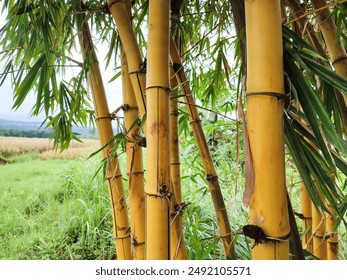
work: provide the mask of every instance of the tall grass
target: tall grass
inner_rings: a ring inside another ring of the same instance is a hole
[[[112,233],[112,222],[107,191],[101,174],[93,178],[94,173],[100,160],[53,160],[43,161],[30,159],[30,160],[0,167],[0,233],[0,259],[115,259],[114,243]]]

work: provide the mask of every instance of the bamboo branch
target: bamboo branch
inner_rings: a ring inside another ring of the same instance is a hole
[[[340,5],[346,2],[347,2],[347,0],[342,0],[342,1],[330,3],[322,7],[318,8],[306,13],[301,15],[286,23],[284,24],[287,26],[294,22],[306,17],[309,15],[319,12],[323,10],[332,6],[335,6]]]

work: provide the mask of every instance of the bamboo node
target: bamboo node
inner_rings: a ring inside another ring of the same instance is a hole
[[[116,236],[118,237],[114,237],[115,240],[123,240],[128,238],[131,237],[129,233],[128,235],[121,237]]]
[[[224,239],[232,237],[233,233],[231,232],[228,233],[223,235],[219,235],[220,240],[221,239]]]
[[[175,75],[178,71],[179,73],[179,71],[182,67],[182,65],[178,63],[173,63],[173,65],[172,66],[175,73]]]
[[[332,63],[333,65],[347,59],[347,56],[345,55],[343,55],[335,59]]]
[[[302,213],[294,212],[294,215],[298,217],[300,219],[305,219],[306,218]]]
[[[131,106],[128,104],[123,104],[121,107],[121,109],[125,112],[126,112],[130,110],[135,110],[133,109],[137,110],[139,108],[136,106]]]
[[[129,176],[134,175],[142,175],[145,173],[142,171],[139,171],[135,172],[128,172],[125,174]]]
[[[206,179],[207,181],[212,182],[219,180],[218,179],[218,175],[207,174]]]
[[[242,234],[254,240],[254,243],[251,249],[252,249],[259,244],[265,243],[268,242],[275,242],[273,243],[280,242],[284,242],[288,241],[291,235],[291,231],[286,235],[282,237],[275,237],[267,236],[261,227],[260,227],[256,225],[248,225],[250,224],[243,226],[241,230],[235,231],[234,234]]]
[[[161,198],[165,198],[169,203],[171,198],[173,194],[173,193],[169,191],[168,187],[165,185],[161,185],[163,186],[160,186],[157,193],[156,194],[152,194],[145,192],[146,195],[150,197]]]
[[[112,180],[116,179],[123,176],[121,175],[123,174],[120,174],[116,175],[106,176],[106,180]]]
[[[188,124],[199,123],[202,121],[199,119],[194,119],[188,122],[190,123]]]
[[[137,246],[143,245],[146,243],[144,242],[138,242],[136,236],[132,235],[131,236],[131,242],[134,247],[139,247]]]
[[[324,238],[327,239],[331,238],[332,237],[337,233],[334,232],[328,232],[324,234]]]
[[[138,146],[145,147],[147,146],[146,138],[134,133],[131,134],[132,138],[136,141],[135,142]]]
[[[170,111],[170,115],[174,116],[178,116],[179,114],[179,113],[178,109],[174,109],[171,113]]]
[[[183,214],[183,213],[191,203],[189,202],[185,203],[187,202],[183,202],[179,204],[175,204],[174,207],[174,211],[171,212],[171,216],[178,216],[176,215],[182,216]]]
[[[116,119],[117,118],[117,114],[120,110],[124,110],[122,111],[126,112],[130,110],[135,109],[137,110],[139,108],[136,106],[131,106],[128,104],[124,104],[122,105],[117,108],[112,112],[111,111],[110,115],[112,119]]]
[[[143,62],[140,63],[139,68],[139,72],[144,74],[145,72],[146,74],[147,68],[147,60],[146,57],[143,61]]]
[[[246,98],[248,98],[254,96],[266,96],[275,97],[279,100],[284,100],[288,99],[288,98],[290,94],[283,94],[275,92],[250,92],[246,93]]]
[[[110,114],[103,116],[99,116],[95,117],[95,121],[97,121],[101,119],[109,119],[113,120],[114,119],[112,114]]]
[[[162,89],[167,93],[171,93],[171,89],[169,87],[159,86],[148,86],[150,87],[146,87],[146,91],[149,89],[157,88],[158,89]]]
[[[108,7],[109,9],[115,4],[124,2],[121,0],[116,0],[112,1],[111,3],[109,3]]]

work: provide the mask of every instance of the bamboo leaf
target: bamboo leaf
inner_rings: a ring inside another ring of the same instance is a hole
[[[22,82],[16,90],[15,96],[16,98],[14,104],[12,108],[14,109],[18,109],[21,105],[25,99],[27,95],[34,85],[37,76],[41,67],[45,60],[45,56],[43,54],[36,62],[30,70]]]
[[[297,135],[292,127],[290,122],[288,118],[284,117],[285,126],[284,124],[285,137],[286,143],[291,155],[292,156],[297,167],[301,177],[310,196],[312,201],[317,208],[325,208],[324,202],[321,199],[317,192],[316,187],[310,175],[310,171],[309,167],[310,163],[306,155],[306,151],[303,149],[299,139]]]
[[[331,156],[326,146],[326,141],[325,141],[321,132],[321,127],[324,127],[325,136],[330,140],[333,145],[342,151],[347,151],[346,145],[341,145],[340,139],[336,132],[334,127],[324,107],[316,94],[311,87],[307,82],[303,76],[301,72],[293,62],[285,55],[285,59],[286,71],[290,78],[293,85],[298,93],[299,100],[301,105],[316,137],[319,144],[319,147],[332,168],[334,169],[334,164]]]
[[[307,69],[306,70],[310,71],[324,80],[338,90],[347,95],[347,79],[337,74],[333,71],[316,62],[302,55],[302,59],[306,62],[303,66]]]
[[[121,75],[122,74],[120,70],[117,74],[116,72],[116,75],[115,75],[110,79],[108,83],[111,83],[112,82],[121,76]]]

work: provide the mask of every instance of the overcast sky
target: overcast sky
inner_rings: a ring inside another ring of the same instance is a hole
[[[30,93],[25,100],[20,108],[16,111],[12,110],[13,103],[13,90],[11,86],[11,80],[9,76],[4,83],[0,88],[0,119],[4,119],[20,121],[34,121],[38,120],[40,121],[44,120],[44,116],[39,116],[39,118],[30,118],[32,108],[35,103],[36,98],[34,92]],[[108,85],[108,81],[115,75],[115,71],[110,68],[105,71],[105,66],[102,62],[106,54],[106,50],[99,46],[99,51],[98,56],[101,63],[100,67],[102,72],[104,71],[103,75],[106,92],[109,103],[109,107],[110,111],[114,110],[122,104],[121,83],[121,79],[119,78]],[[2,27],[5,21],[5,16],[0,14],[0,27]],[[0,60],[0,73],[2,73],[4,68],[4,62]]]

